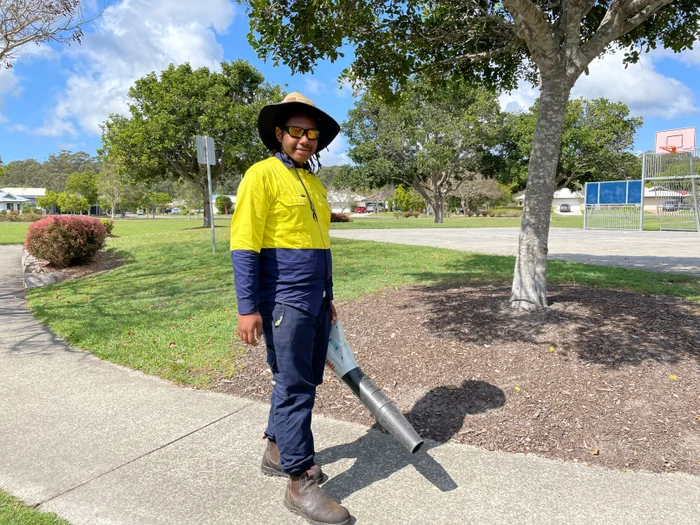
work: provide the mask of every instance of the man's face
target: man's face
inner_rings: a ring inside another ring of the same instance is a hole
[[[318,140],[309,140],[305,133],[300,139],[292,137],[286,131],[276,128],[276,134],[277,138],[281,143],[282,149],[292,160],[301,165],[307,162],[316,151],[318,144]],[[311,117],[304,115],[297,115],[289,118],[286,123],[287,126],[295,126],[307,129],[317,129],[317,124]]]

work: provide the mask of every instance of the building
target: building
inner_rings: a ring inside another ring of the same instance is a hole
[[[333,213],[351,213],[355,211],[355,207],[360,206],[364,206],[365,202],[365,198],[355,193],[344,191],[329,191],[327,197]]]
[[[3,189],[0,189],[0,212],[15,212],[22,213],[22,206],[27,203],[31,202],[30,200],[20,196],[15,195]]]
[[[581,208],[584,198],[583,194],[580,192],[574,192],[566,188],[564,188],[554,192],[552,205],[558,213],[562,204],[568,204],[570,207],[570,214],[582,214]],[[523,204],[525,195],[521,194],[514,199],[521,207]]]
[[[30,202],[32,206],[36,207],[36,199],[40,197],[45,197],[46,192],[46,188],[28,188],[10,187],[5,188],[0,188],[0,190],[11,194],[17,197],[21,197]]]

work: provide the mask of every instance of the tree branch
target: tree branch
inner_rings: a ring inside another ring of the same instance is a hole
[[[541,71],[545,71],[557,65],[559,58],[552,28],[541,10],[530,0],[504,0],[503,5],[513,17],[516,28],[516,34],[524,39],[530,50],[533,61],[537,64]]]
[[[574,67],[570,73],[577,76],[588,66],[593,59],[601,54],[609,44],[635,28],[661,8],[673,2],[673,0],[616,0],[611,5],[598,29],[591,39],[581,46],[574,59]]]

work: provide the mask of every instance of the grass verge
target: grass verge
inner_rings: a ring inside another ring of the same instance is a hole
[[[0,525],[71,525],[68,521],[58,518],[55,514],[39,512],[24,504],[18,499],[0,490]]]
[[[165,236],[160,232],[109,239],[109,247],[127,260],[126,266],[85,279],[60,283],[27,291],[29,304],[37,318],[70,343],[108,360],[180,383],[206,387],[219,378],[231,377],[237,372],[235,357],[244,350],[235,336],[236,306],[228,244],[228,229],[218,231],[217,254],[211,254],[209,230],[177,231]],[[440,283],[509,283],[512,279],[515,257],[474,254],[436,248],[340,239],[333,239],[334,277],[336,301],[379,293],[385,289],[414,284],[429,285]],[[552,284],[575,284],[652,294],[673,295],[700,302],[700,278],[597,266],[565,261],[549,261],[548,282]]]
[[[202,219],[193,218],[189,219],[185,218],[181,219],[148,219],[140,218],[138,219],[115,219],[114,235],[121,237],[151,233],[164,233],[181,230],[201,228],[202,223]],[[23,244],[25,240],[27,230],[30,223],[20,223],[2,222],[0,225],[0,245],[7,244]],[[217,228],[230,226],[230,218],[215,219],[215,224]]]

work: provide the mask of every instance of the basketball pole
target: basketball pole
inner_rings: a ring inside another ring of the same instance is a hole
[[[641,199],[640,213],[639,228],[639,232],[643,231],[644,223],[645,194],[646,165],[648,153],[644,153],[642,157],[642,176]]]

